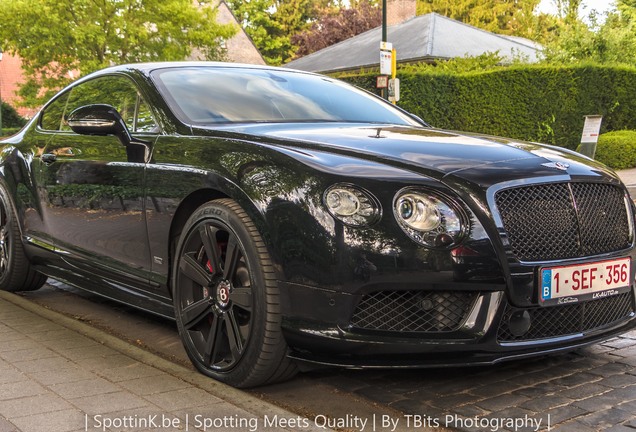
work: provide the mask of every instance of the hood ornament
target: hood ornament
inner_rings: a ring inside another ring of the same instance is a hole
[[[554,168],[563,171],[567,171],[570,165],[565,163],[559,162],[547,162],[549,163],[544,163],[540,165],[547,167],[548,168]]]

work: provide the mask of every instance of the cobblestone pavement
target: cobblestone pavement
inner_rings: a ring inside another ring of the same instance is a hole
[[[566,354],[504,364],[493,367],[411,371],[360,372],[342,371],[314,378],[317,380],[330,383],[342,391],[349,391],[412,416],[403,418],[402,423],[410,418],[412,427],[418,423],[470,431],[488,431],[498,423],[484,423],[493,419],[526,419],[527,428],[503,427],[497,430],[537,431],[537,421],[542,421],[540,430],[548,430],[548,421],[551,430],[584,432],[607,431],[636,432],[636,330],[598,345]],[[476,421],[483,422],[477,427],[473,427]]]

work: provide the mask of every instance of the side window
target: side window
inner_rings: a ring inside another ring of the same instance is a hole
[[[156,130],[157,126],[147,105],[141,98],[132,82],[125,77],[115,76],[106,76],[97,78],[78,85],[71,90],[67,105],[64,114],[65,120],[71,112],[79,107],[91,104],[107,104],[116,107],[130,131],[149,131]],[[68,126],[64,125],[62,130],[69,130]]]
[[[55,131],[61,130],[64,123],[63,115],[65,111],[66,106],[70,92],[67,92],[54,101],[43,111],[40,122],[40,127],[46,130]]]

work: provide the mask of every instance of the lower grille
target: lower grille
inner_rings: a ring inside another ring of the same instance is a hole
[[[505,312],[498,330],[498,341],[503,342],[529,341],[576,334],[596,329],[625,319],[635,312],[631,291],[622,294],[602,299],[577,304],[549,307],[540,307],[524,309],[515,308],[508,306]],[[531,328],[523,336],[514,336],[510,329],[509,322],[512,313],[526,310],[530,314]]]
[[[351,327],[368,330],[399,332],[448,332],[458,330],[467,317],[479,294],[475,292],[443,292],[421,291],[381,291],[365,295],[358,304],[351,321]]]

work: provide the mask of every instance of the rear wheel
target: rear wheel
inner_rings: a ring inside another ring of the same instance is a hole
[[[235,201],[223,199],[210,202],[197,209],[187,222],[177,246],[172,280],[174,304],[178,329],[188,355],[199,371],[211,377],[237,387],[249,387],[281,381],[292,377],[296,372],[296,365],[286,357],[287,347],[282,335],[279,295],[273,267],[263,240],[248,216]]]
[[[38,289],[45,283],[47,278],[33,269],[24,251],[24,247],[20,238],[20,231],[15,210],[10,197],[4,187],[0,184],[0,290],[15,292],[18,291],[30,291]]]

